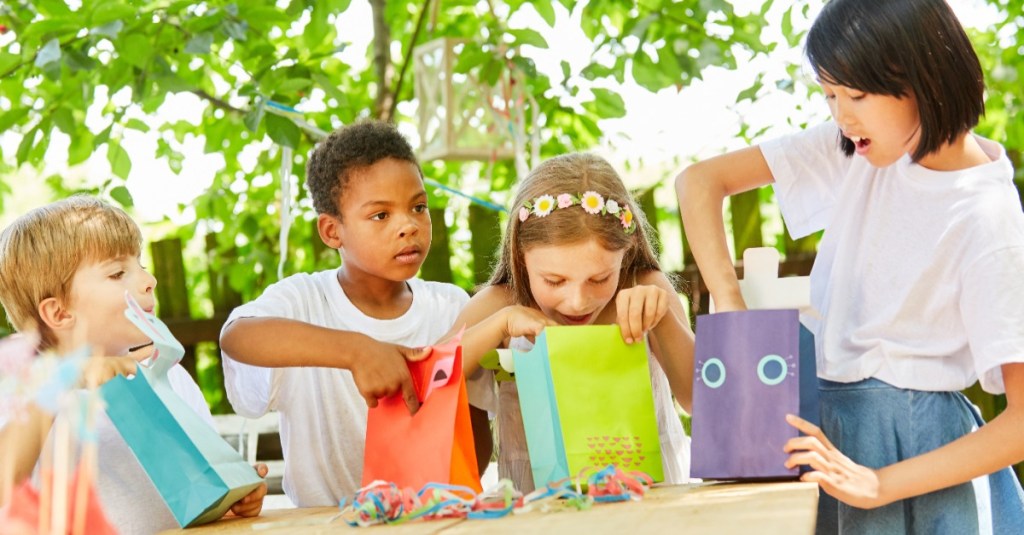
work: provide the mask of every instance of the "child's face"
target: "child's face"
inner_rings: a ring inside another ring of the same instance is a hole
[[[113,356],[126,354],[130,348],[146,344],[151,341],[125,317],[125,291],[129,292],[147,312],[152,312],[155,306],[154,289],[157,280],[142,267],[137,257],[124,257],[84,263],[75,273],[72,279],[68,311],[75,319],[76,326],[84,321],[86,342],[105,355]]]
[[[365,274],[391,281],[405,281],[415,276],[425,258],[431,244],[431,223],[427,205],[427,196],[417,166],[410,162],[387,158],[353,174],[342,195],[340,209],[343,216],[337,228],[344,268],[349,275]]]
[[[624,250],[610,251],[601,246],[597,240],[593,239],[569,245],[557,245],[534,247],[523,253],[533,297],[542,312],[556,322],[566,325],[590,325],[616,294]]]
[[[828,101],[831,114],[845,136],[855,142],[857,154],[863,156],[875,167],[887,167],[915,149],[920,139],[920,121],[915,97],[911,95],[903,98],[868,93],[842,86],[820,82]]]

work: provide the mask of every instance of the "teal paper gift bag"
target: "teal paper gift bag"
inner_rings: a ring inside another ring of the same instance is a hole
[[[646,347],[644,343],[626,344],[617,325],[550,326],[539,335],[533,348],[526,353],[514,351],[514,367],[534,483],[539,487],[569,476],[575,477],[585,468],[601,469],[611,463],[626,471],[641,470],[657,481],[664,480],[659,437]]]
[[[200,525],[220,518],[233,504],[258,487],[263,481],[249,464],[173,391],[167,377],[167,371],[177,363],[184,351],[160,320],[138,308],[138,304],[129,298],[129,308],[125,314],[154,341],[155,350],[149,366],[138,366],[136,376],[130,380],[120,375],[100,388],[108,415],[134,454],[181,527]]]

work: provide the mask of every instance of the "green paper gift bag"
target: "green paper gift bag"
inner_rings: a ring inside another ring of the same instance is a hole
[[[533,348],[527,352],[514,351],[514,366],[526,437],[535,485],[539,487],[569,476],[575,477],[585,468],[603,468],[611,463],[626,471],[640,470],[648,474],[656,481],[663,481],[662,457],[646,347],[645,343],[626,344],[617,325],[549,326],[538,337]]]
[[[219,519],[233,504],[259,486],[263,481],[252,467],[209,425],[174,392],[166,374],[181,358],[185,350],[159,319],[143,311],[130,296],[126,296],[130,305],[125,315],[154,341],[155,350],[149,366],[139,366],[135,377],[131,379],[119,376],[103,385],[100,390],[106,403],[108,415],[158,491],[180,526],[189,527]]]

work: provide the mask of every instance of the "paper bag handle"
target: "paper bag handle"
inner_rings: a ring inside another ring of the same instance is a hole
[[[135,299],[126,291],[125,296],[127,307],[125,311],[126,317],[148,337],[153,341],[154,349],[152,356],[140,364],[157,377],[165,376],[169,370],[183,358],[185,352],[184,348],[160,319],[142,309]]]

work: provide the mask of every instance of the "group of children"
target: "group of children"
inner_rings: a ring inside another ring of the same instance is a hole
[[[825,229],[811,277],[823,429],[792,416],[787,421],[805,435],[788,443],[789,465],[812,468],[802,476],[839,500],[821,499],[819,533],[1008,533],[1024,529],[1024,493],[1007,467],[1024,459],[1024,285],[1024,216],[1012,182],[1013,172],[1002,146],[970,133],[984,110],[982,68],[959,22],[943,0],[831,0],[808,33],[807,54],[827,99],[833,120],[797,134],[694,164],[676,182],[685,229],[699,267],[720,311],[745,309],[728,249],[721,212],[724,197],[772,183],[789,231],[796,237]],[[494,348],[526,344],[549,325],[615,324],[629,343],[647,342],[667,482],[688,481],[690,446],[671,401],[691,409],[694,333],[669,277],[661,270],[644,216],[613,168],[597,155],[567,154],[543,162],[519,183],[493,276],[471,299],[460,287],[415,278],[431,243],[431,225],[422,173],[409,143],[390,125],[366,121],[339,129],[318,145],[309,159],[306,182],[318,216],[319,238],[340,254],[340,268],[286,277],[231,314],[220,335],[227,392],[235,411],[250,418],[278,410],[285,461],[284,490],[297,506],[335,505],[360,487],[367,409],[383,397],[401,394],[412,412],[418,405],[405,361],[424,358],[426,348],[460,332],[479,460],[486,465],[492,446],[486,412],[499,418],[499,471],[523,490],[532,486],[514,383],[502,382],[499,390],[479,360]],[[147,342],[123,316],[125,290],[151,310],[155,281],[139,263],[139,228],[122,211],[92,198],[76,197],[30,211],[0,236],[0,298],[15,328],[40,332],[43,348],[64,351],[83,341],[100,350],[94,382],[135,370],[131,349]],[[115,430],[101,425],[100,495],[110,516],[127,532],[149,532],[176,525]],[[987,391],[1007,394],[1007,409],[987,425],[959,392],[979,379]],[[4,458],[18,459],[17,478],[29,475],[41,445],[12,439],[23,421],[0,430]],[[200,414],[210,415],[195,384],[179,366],[174,387]],[[234,507],[235,514],[258,515],[265,489],[259,489]]]

